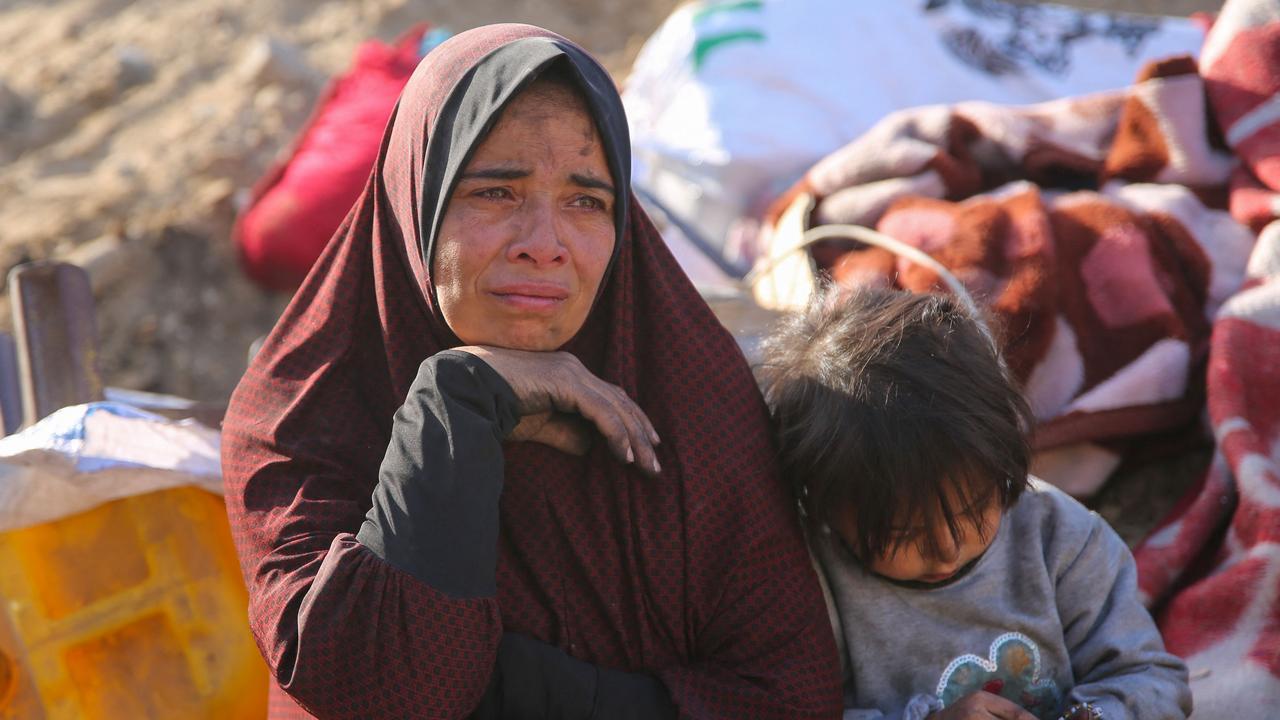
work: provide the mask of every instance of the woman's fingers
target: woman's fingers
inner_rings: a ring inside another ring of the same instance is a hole
[[[592,444],[592,429],[586,421],[579,416],[565,415],[553,412],[552,416],[544,426],[544,433],[547,443],[569,454],[580,456],[585,455],[589,450]]]
[[[660,444],[661,440],[656,430],[647,416],[635,400],[634,400],[621,388],[615,385],[609,384],[609,386],[619,395],[620,403],[627,407],[640,424],[643,429],[650,444],[655,446]]]
[[[591,425],[578,415],[548,412],[524,416],[510,434],[507,440],[537,442],[576,456],[585,455],[590,448],[594,433]]]
[[[575,392],[573,397],[578,403],[578,411],[595,425],[605,438],[617,458],[626,463],[633,463],[645,474],[656,475],[660,470],[652,444],[644,427],[626,403],[622,402],[611,386],[592,377],[593,382]]]
[[[639,437],[639,441],[633,445],[637,452],[637,461],[642,469],[655,476],[661,472],[661,467],[657,457],[656,446],[660,441],[655,430],[646,415],[636,402],[629,397],[622,389],[614,385],[605,383],[614,395],[618,408],[628,416],[630,426],[633,435]]]
[[[656,434],[644,413],[634,401],[620,388],[614,385],[600,380],[592,376],[592,380],[599,384],[603,393],[610,398],[615,410],[626,424],[637,467],[647,474],[656,476],[662,471],[657,457],[654,439]]]
[[[576,362],[568,365],[569,378],[561,378],[556,384],[556,406],[562,410],[578,412],[593,423],[604,437],[615,456],[625,463],[633,463],[645,474],[657,475],[661,470],[651,439],[647,421],[638,407],[618,388],[597,378]]]

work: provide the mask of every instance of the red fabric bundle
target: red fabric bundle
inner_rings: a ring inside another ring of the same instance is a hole
[[[383,132],[398,96],[417,65],[420,42],[430,26],[424,23],[411,29],[392,46],[372,39],[359,46],[351,70],[329,84],[287,158],[270,169],[254,189],[249,207],[240,216],[233,234],[245,272],[265,289],[291,291],[298,287],[360,194],[377,157]]]

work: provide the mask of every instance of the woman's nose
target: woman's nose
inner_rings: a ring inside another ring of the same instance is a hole
[[[551,202],[544,200],[534,200],[526,204],[525,215],[515,237],[508,247],[508,258],[514,262],[531,263],[535,265],[559,265],[567,261],[567,250],[562,242]]]

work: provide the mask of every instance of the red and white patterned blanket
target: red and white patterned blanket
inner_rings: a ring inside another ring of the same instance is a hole
[[[822,271],[845,284],[891,284],[921,292],[943,288],[939,274],[879,248],[829,240],[806,246],[804,232],[820,225],[850,224],[870,227],[931,254],[997,317],[1010,366],[1023,382],[1038,419],[1036,471],[1080,496],[1092,494],[1119,463],[1132,441],[1196,423],[1206,405],[1217,442],[1215,459],[1203,480],[1136,552],[1142,587],[1172,650],[1188,658],[1198,717],[1280,718],[1280,304],[1280,30],[1280,1],[1228,0],[1207,40],[1200,63],[1181,57],[1152,64],[1128,90],[1018,108],[976,103],[921,108],[892,114],[862,137],[818,163],[773,207],[755,296],[762,305],[786,308],[805,303]]]
[[[1197,717],[1239,720],[1280,717],[1280,219],[1280,42],[1280,2],[1228,2],[1207,40],[1200,62],[1208,96],[1226,141],[1240,161],[1231,179],[1230,207],[1234,216],[1261,232],[1250,256],[1244,285],[1221,308],[1214,319],[1207,376],[1207,407],[1217,443],[1215,457],[1200,487],[1136,551],[1141,589],[1154,608],[1169,649],[1188,659]]]

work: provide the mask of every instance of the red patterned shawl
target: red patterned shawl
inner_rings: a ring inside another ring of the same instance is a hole
[[[741,353],[682,273],[651,223],[634,200],[605,286],[583,330],[566,347],[597,375],[624,388],[643,407],[664,440],[657,452],[665,473],[655,481],[617,463],[599,442],[586,458],[574,458],[537,444],[507,444],[496,598],[454,600],[385,563],[355,541],[399,407],[422,360],[457,343],[431,302],[430,278],[422,260],[419,207],[424,152],[449,100],[496,48],[543,37],[582,53],[562,38],[529,26],[497,25],[463,33],[429,54],[403,92],[368,185],[236,389],[225,423],[223,458],[228,509],[250,596],[249,622],[273,674],[272,718],[308,717],[293,701],[324,717],[465,717],[484,690],[501,633],[510,629],[548,641],[587,661],[661,676],[685,717],[832,717],[840,714],[839,668],[821,594],[775,468],[765,409]],[[606,144],[627,145],[598,117]]]

